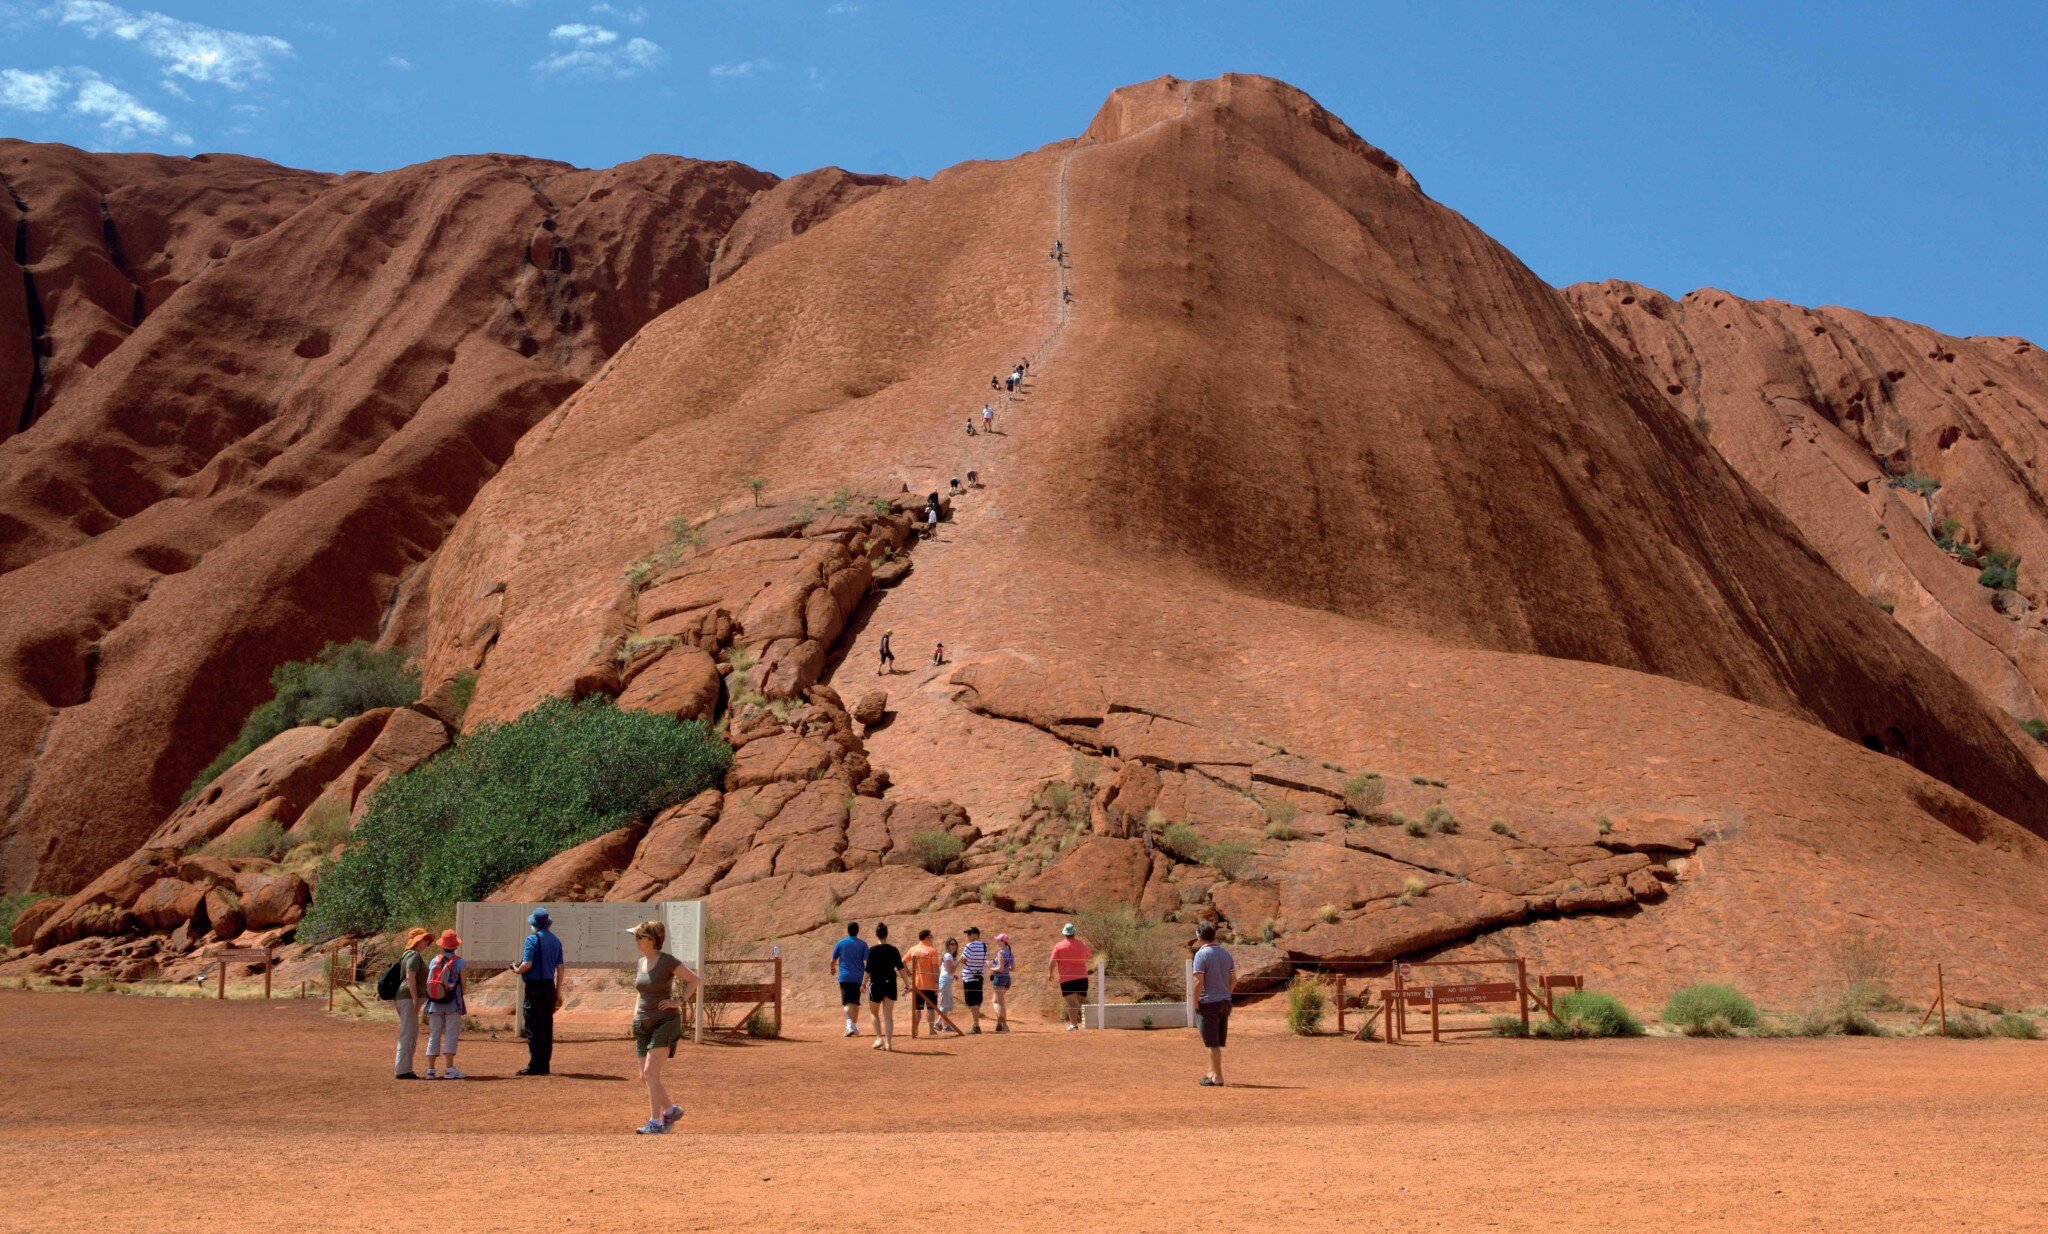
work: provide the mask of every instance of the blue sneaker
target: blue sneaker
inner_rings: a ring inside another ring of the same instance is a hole
[[[684,1114],[682,1107],[672,1104],[663,1112],[662,1121],[665,1128],[673,1126]]]
[[[666,1134],[669,1129],[666,1123],[658,1119],[650,1119],[645,1124],[636,1129],[636,1134],[645,1135],[655,1135]]]

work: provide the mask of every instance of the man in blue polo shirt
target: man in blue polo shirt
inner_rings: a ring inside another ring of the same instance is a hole
[[[522,977],[522,1009],[529,1049],[529,1065],[517,1071],[518,1075],[546,1075],[550,1073],[553,1039],[553,1017],[561,999],[557,979],[563,960],[563,946],[550,929],[551,919],[546,909],[535,909],[528,918],[534,932],[525,941],[522,961],[512,969]]]
[[[843,1037],[852,1037],[858,1034],[857,1020],[869,946],[859,936],[860,928],[858,922],[848,922],[846,928],[846,935],[834,945],[831,955],[845,1021]]]

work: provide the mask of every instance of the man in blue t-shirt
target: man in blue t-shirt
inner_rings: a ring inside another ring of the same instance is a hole
[[[1193,957],[1192,966],[1199,1024],[1203,1043],[1209,1050],[1212,1070],[1200,1080],[1201,1086],[1224,1086],[1223,1050],[1227,1042],[1227,1027],[1232,1004],[1234,977],[1234,960],[1226,950],[1215,942],[1216,930],[1214,922],[1204,921],[1197,925],[1197,935],[1202,945]]]
[[[837,942],[831,951],[831,961],[839,988],[839,995],[845,1019],[845,1038],[858,1035],[857,1018],[861,997],[869,946],[859,938],[860,928],[858,922],[849,922],[846,927],[846,936]]]
[[[529,1050],[529,1064],[516,1073],[520,1075],[546,1075],[550,1073],[553,1040],[552,1021],[560,1000],[558,976],[563,963],[563,949],[560,941],[551,931],[551,917],[545,908],[536,908],[528,918],[533,931],[525,941],[522,961],[512,969],[522,977],[522,1010]]]

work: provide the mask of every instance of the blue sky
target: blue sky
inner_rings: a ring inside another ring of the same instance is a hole
[[[1698,285],[1903,316],[1955,333],[2019,333],[2048,344],[2048,14],[2038,5],[1971,4],[1109,3],[840,0],[160,0],[155,8],[97,0],[0,0],[0,134],[107,149],[232,150],[309,168],[378,170],[453,153],[508,150],[596,167],[654,152],[737,159],[784,175],[823,164],[921,175],[966,158],[1004,157],[1080,131],[1110,88],[1154,76],[1256,71],[1293,81],[1408,165],[1433,197],[1467,214],[1553,283],[1623,275],[1677,294]]]

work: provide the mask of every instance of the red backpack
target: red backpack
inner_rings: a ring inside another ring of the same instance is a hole
[[[445,954],[435,958],[429,968],[427,983],[427,994],[430,1002],[441,1003],[452,1001],[460,992],[460,958]]]

